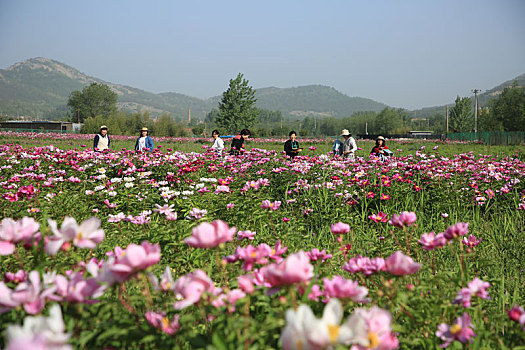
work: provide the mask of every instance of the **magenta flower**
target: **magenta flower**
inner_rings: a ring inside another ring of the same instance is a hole
[[[469,231],[468,232],[468,227],[469,223],[465,223],[459,222],[454,225],[446,229],[444,233],[444,237],[448,240],[451,240],[459,236],[463,236],[467,234]]]
[[[27,274],[25,270],[18,270],[16,273],[6,272],[4,275],[7,282],[13,282],[18,284],[19,283],[27,280]]]
[[[439,346],[444,348],[449,346],[455,340],[465,344],[470,341],[472,343],[472,337],[477,336],[471,328],[475,328],[471,324],[471,320],[470,316],[466,313],[464,313],[463,316],[457,318],[455,325],[450,326],[444,323],[440,324],[436,332],[436,336],[445,342]]]
[[[244,292],[249,294],[254,292],[255,288],[253,284],[253,276],[249,275],[239,275],[237,279],[239,287]]]
[[[241,231],[237,232],[237,239],[240,240],[246,239],[253,240],[256,233],[249,230],[245,230],[247,231]]]
[[[30,314],[36,314],[42,311],[45,305],[45,297],[48,293],[50,294],[54,291],[50,290],[45,294],[41,294],[41,282],[39,273],[36,271],[30,271],[28,281],[23,282],[19,284],[11,294],[11,300],[18,303],[19,305],[23,304],[25,311]]]
[[[145,318],[150,325],[162,331],[167,334],[172,335],[176,333],[180,329],[180,325],[179,321],[180,315],[175,315],[171,321],[167,318],[164,312],[156,313],[152,311],[147,311],[145,314]]]
[[[332,233],[336,235],[349,233],[348,232],[350,231],[350,226],[347,224],[340,222],[339,222],[335,224],[332,224],[330,228]]]
[[[228,203],[226,206],[226,207],[228,210],[233,208],[234,206],[235,208],[235,204],[233,203]]]
[[[272,264],[262,267],[260,271],[266,283],[272,286],[278,286],[287,285],[309,281],[313,276],[313,266],[310,264],[308,256],[302,251],[289,256],[280,263],[278,264]]]
[[[390,220],[389,219],[389,224],[390,224],[396,227],[403,228],[408,226],[412,226],[416,221],[417,218],[415,213],[413,212],[404,211],[399,214],[394,214]]]
[[[218,245],[232,240],[236,231],[236,227],[229,228],[226,222],[220,220],[216,220],[211,223],[205,222],[192,229],[192,236],[184,240],[185,243],[196,248],[212,248],[218,246]]]
[[[476,246],[480,243],[482,239],[478,239],[474,236],[471,234],[469,234],[468,238],[466,237],[463,238],[462,243],[467,246],[467,247],[472,248]]]
[[[368,302],[366,297],[368,293],[368,289],[365,287],[361,287],[357,281],[347,280],[340,276],[336,275],[331,280],[327,278],[323,278],[324,290],[324,294],[328,301],[332,298],[346,299],[350,299],[355,302],[364,303]]]
[[[388,216],[387,214],[382,212],[378,212],[377,214],[369,215],[368,218],[373,221],[377,223],[382,222],[387,222],[388,220]]]
[[[175,283],[175,292],[179,301],[174,303],[174,308],[178,310],[183,309],[200,301],[202,294],[206,292],[217,296],[221,291],[221,289],[215,287],[213,282],[203,270],[196,270],[179,278]]]
[[[420,263],[415,263],[412,258],[405,255],[400,251],[397,251],[385,260],[385,270],[396,276],[406,275],[416,273],[421,267]]]
[[[318,250],[320,249],[314,248],[311,251],[307,252],[306,253],[310,260],[311,261],[318,261],[320,258],[321,262],[324,262],[329,259],[332,258],[332,255],[326,253],[326,249],[324,249],[321,251]]]
[[[28,243],[32,240],[33,236],[39,229],[39,223],[32,218],[28,217],[23,217],[22,219],[15,221],[9,218],[4,218],[0,224],[0,255],[9,255],[13,253],[15,248],[15,243],[21,241]]]
[[[513,321],[519,323],[522,327],[523,330],[525,330],[525,312],[523,308],[518,306],[514,306],[511,310],[508,311],[509,318]]]

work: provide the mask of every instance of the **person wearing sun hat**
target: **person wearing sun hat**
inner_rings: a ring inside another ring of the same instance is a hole
[[[147,127],[143,127],[140,132],[140,136],[139,137],[136,141],[135,148],[136,151],[144,151],[146,150],[152,152],[154,145],[153,141],[149,136],[149,131]]]
[[[355,152],[357,149],[356,141],[355,141],[348,129],[343,129],[341,135],[342,136],[343,136],[345,140],[343,144],[343,158],[345,159],[349,159],[354,160],[355,158]]]
[[[388,157],[393,155],[393,152],[389,150],[388,146],[386,146],[385,139],[383,136],[378,136],[376,139],[376,143],[372,150],[369,154],[379,157],[384,160]]]
[[[100,128],[99,133],[95,135],[94,140],[93,149],[96,151],[103,151],[109,149],[110,145],[110,139],[107,133],[108,133],[108,129],[106,125],[102,125]]]

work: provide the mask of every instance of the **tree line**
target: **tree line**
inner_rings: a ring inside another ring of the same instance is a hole
[[[407,110],[387,107],[380,112],[358,112],[343,118],[310,116],[303,119],[284,119],[281,112],[262,109],[256,107],[255,91],[240,72],[235,79],[231,79],[228,89],[224,92],[217,108],[211,110],[206,116],[204,121],[193,121],[188,125],[166,113],[154,118],[147,111],[132,113],[117,110],[117,94],[106,85],[94,83],[80,91],[71,93],[68,103],[71,121],[84,123],[83,132],[90,133],[98,131],[100,125],[107,125],[113,134],[133,134],[146,125],[155,136],[186,136],[192,133],[196,135],[210,135],[213,129],[217,129],[223,134],[232,134],[249,127],[255,137],[270,137],[287,136],[290,130],[295,130],[301,136],[329,136],[338,135],[342,129],[349,129],[354,135],[377,134],[405,135],[411,130],[430,131],[437,135],[447,133],[445,112],[425,118],[413,118]],[[511,87],[506,87],[499,96],[489,101],[489,105],[478,110],[477,131],[510,131],[525,130],[525,88],[518,86],[516,81]],[[457,97],[454,104],[449,111],[449,132],[466,132],[473,131],[475,127],[474,114],[471,97]]]

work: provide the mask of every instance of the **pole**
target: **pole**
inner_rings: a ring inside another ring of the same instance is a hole
[[[478,89],[474,89],[473,91],[475,95],[475,103],[474,110],[475,108],[474,115],[474,131],[476,135],[477,133],[477,123],[478,105],[478,99],[477,95],[480,90]]]
[[[368,135],[368,124],[369,123],[365,122],[365,135]]]
[[[448,135],[449,132],[449,121],[448,106],[446,106],[446,131]]]

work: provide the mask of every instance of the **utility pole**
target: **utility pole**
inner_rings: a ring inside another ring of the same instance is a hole
[[[446,106],[446,131],[448,135],[449,132],[449,121],[448,106]]]
[[[368,124],[369,123],[365,122],[365,135],[368,135]]]
[[[477,123],[478,105],[478,99],[477,94],[482,90],[476,89],[475,89],[471,91],[473,91],[475,95],[474,118],[474,131],[476,135],[477,133]]]

